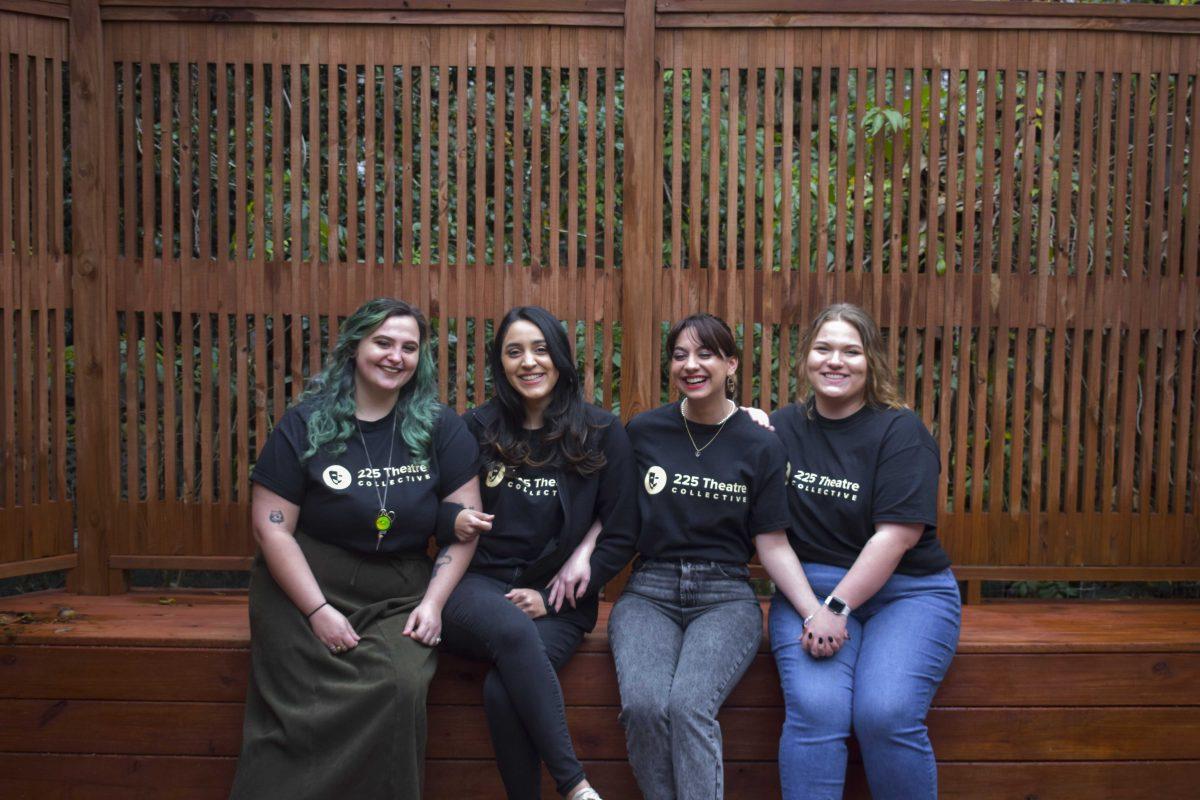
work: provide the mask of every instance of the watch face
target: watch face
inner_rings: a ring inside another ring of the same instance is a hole
[[[826,599],[825,605],[835,614],[843,614],[846,608],[846,604],[841,599],[831,596]]]

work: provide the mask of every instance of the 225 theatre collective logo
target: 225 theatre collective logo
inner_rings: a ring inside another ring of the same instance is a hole
[[[747,503],[748,487],[743,483],[735,481],[721,481],[710,477],[683,473],[674,473],[669,480],[668,473],[661,467],[656,465],[648,468],[644,477],[644,488],[649,495],[657,495],[669,486],[670,493],[680,495],[723,502]]]

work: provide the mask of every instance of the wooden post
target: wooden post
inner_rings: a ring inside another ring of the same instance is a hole
[[[105,184],[104,99],[105,95],[102,33],[98,0],[71,0],[69,33],[73,207],[72,292],[74,307],[73,336],[76,354],[76,436],[77,456],[76,511],[79,556],[78,575],[71,580],[74,589],[86,594],[106,594],[125,590],[120,572],[108,570],[108,536],[114,524],[117,492],[115,462],[111,455],[113,432],[109,427],[116,415],[111,413],[116,397],[109,347],[113,339],[114,319],[110,277],[105,249],[107,225],[105,210],[110,203]]]
[[[654,37],[655,0],[626,0],[624,21],[625,111],[625,157],[623,183],[624,197],[623,216],[624,224],[622,290],[620,317],[623,324],[621,387],[621,411],[626,420],[657,403],[658,379],[655,358],[658,336],[655,311],[655,292],[659,250],[655,237],[657,226],[653,216],[657,180],[653,170],[656,132]]]
[[[624,21],[625,113],[624,137],[625,153],[623,184],[624,197],[623,214],[624,228],[620,317],[623,327],[620,404],[622,416],[625,420],[656,405],[659,390],[656,351],[658,344],[658,320],[656,312],[656,281],[661,249],[655,235],[658,227],[654,218],[657,177],[654,173],[655,151],[659,137],[656,129],[655,0],[626,0]],[[606,586],[606,598],[613,601],[622,591],[630,573],[628,567]]]

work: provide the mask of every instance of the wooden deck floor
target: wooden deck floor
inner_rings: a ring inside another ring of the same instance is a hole
[[[0,796],[7,798],[220,798],[227,791],[237,753],[248,665],[248,628],[244,593],[135,593],[110,598],[47,593],[0,599]],[[1200,604],[1019,604],[967,606],[959,652],[928,719],[938,755],[943,797],[1190,797],[1200,783]],[[435,799],[473,790],[479,798],[501,797],[479,701],[481,665],[445,656],[430,695],[430,741],[427,796]],[[562,675],[572,731],[589,772],[609,798],[637,797],[616,715],[618,699],[603,620]],[[774,758],[782,712],[774,664],[765,647],[723,711],[728,789],[731,798],[778,798]],[[852,768],[847,796],[866,797],[860,769]]]

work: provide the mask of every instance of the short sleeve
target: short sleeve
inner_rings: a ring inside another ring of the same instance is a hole
[[[476,440],[460,417],[447,407],[442,407],[439,419],[435,428],[434,440],[439,478],[438,497],[444,497],[453,492],[478,474],[479,466],[479,447]]]
[[[305,497],[306,473],[300,457],[307,447],[307,428],[298,409],[294,408],[286,412],[278,424],[268,437],[253,468],[250,479],[295,505],[300,505]]]
[[[756,471],[752,502],[748,522],[748,532],[751,537],[756,535],[786,528],[788,524],[788,514],[786,476],[786,454],[782,444],[774,435],[770,433],[769,440],[763,443],[759,467]]]
[[[872,522],[920,523],[932,526],[937,525],[937,483],[940,470],[940,459],[932,438],[919,419],[910,413],[898,419],[881,444],[881,452],[875,475]]]

